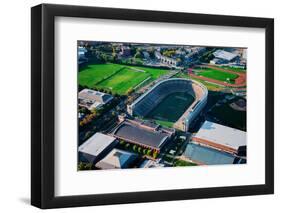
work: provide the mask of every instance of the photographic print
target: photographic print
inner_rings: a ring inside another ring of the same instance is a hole
[[[223,47],[192,45],[181,45],[119,42],[87,41],[77,41],[78,107],[78,171],[89,170],[123,169],[136,168],[156,168],[190,166],[233,164],[245,164],[247,160],[246,122],[247,100],[246,78],[247,66],[247,47]]]

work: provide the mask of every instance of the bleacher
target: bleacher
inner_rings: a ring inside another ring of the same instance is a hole
[[[188,91],[192,96],[196,98],[197,94],[196,93],[200,91],[200,90],[197,85],[193,82],[185,79],[180,79],[176,78],[174,79],[170,79],[160,82],[151,89],[131,105],[134,105],[133,113],[138,116],[144,116],[146,115],[155,107],[167,96],[172,93],[177,92],[184,92]],[[203,93],[202,91],[200,95]]]

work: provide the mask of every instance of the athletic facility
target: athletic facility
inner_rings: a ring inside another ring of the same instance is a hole
[[[217,66],[209,65],[201,65],[199,66],[195,66],[194,68],[190,69],[189,74],[191,77],[206,81],[211,83],[218,84],[223,86],[232,87],[245,87],[246,85],[246,73],[244,72],[239,72],[232,70],[228,68],[222,68]]]
[[[159,82],[137,99],[130,105],[127,106],[127,110],[131,115],[136,116],[152,119],[164,126],[171,126],[182,131],[187,131],[191,122],[201,111],[207,102],[208,91],[206,87],[200,83],[196,81],[188,79],[176,78],[171,78]]]
[[[97,64],[91,65],[81,70],[78,74],[79,84],[82,86],[86,86],[90,88],[102,89],[113,94],[126,95],[129,91],[134,89],[151,80],[151,81],[156,79],[163,75],[168,73],[168,70],[157,68],[143,67],[115,64],[108,63],[106,64]]]

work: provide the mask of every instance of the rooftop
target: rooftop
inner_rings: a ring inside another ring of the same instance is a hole
[[[111,136],[106,135],[101,133],[96,133],[81,145],[79,146],[78,151],[81,152],[94,156],[97,156],[110,145],[114,142],[115,142],[115,138]]]
[[[197,138],[212,142],[221,145],[226,146],[232,148],[236,150],[241,146],[245,146],[246,144],[246,132],[240,130],[225,126],[215,123],[209,121],[205,121],[198,132],[193,137]]]
[[[114,98],[110,95],[106,93],[101,92],[89,89],[83,89],[83,90],[79,92],[78,96],[79,100],[79,105],[82,106],[86,107],[90,110],[92,110],[94,108],[98,108],[103,105],[107,103]]]
[[[214,52],[213,55],[217,58],[223,59],[229,61],[233,60],[234,58],[238,56],[238,55],[233,53],[222,50],[218,50]]]
[[[113,149],[110,153],[96,164],[96,167],[103,169],[107,169],[122,168],[127,168],[129,164],[137,158],[137,155],[126,151],[117,149]]]
[[[83,89],[83,90],[79,92],[79,98],[81,99],[85,99],[89,100],[96,101],[103,103],[107,103],[108,101],[112,99],[112,96],[106,93],[101,92],[89,89]]]
[[[151,160],[148,159],[144,160],[142,164],[141,163],[140,168],[161,168],[165,166],[165,165],[158,162]]]
[[[210,165],[227,164],[233,164],[234,162],[235,157],[233,155],[213,149],[195,144],[191,143],[189,143],[186,148],[185,152],[182,154],[195,162],[206,165]]]
[[[147,129],[140,126],[134,125],[130,123],[126,122],[124,122],[115,130],[114,135],[130,142],[145,145],[154,148],[159,149],[163,143],[167,140],[168,136],[168,134],[156,131],[151,131]]]

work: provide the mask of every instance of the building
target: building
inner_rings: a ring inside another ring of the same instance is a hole
[[[131,55],[131,51],[130,47],[126,46],[121,46],[121,55],[125,57],[127,57]]]
[[[155,55],[156,59],[157,59],[162,63],[168,65],[170,67],[176,67],[178,66],[180,62],[177,59],[164,56],[159,52],[157,51],[155,51]]]
[[[156,161],[151,160],[147,159],[146,160],[145,159],[139,167],[140,168],[161,168],[165,167],[165,165]]]
[[[154,125],[149,125],[144,122],[139,121],[137,120],[133,120],[125,119],[115,128],[112,134],[115,137],[121,140],[123,140],[132,144],[135,144],[144,148],[146,148],[150,149],[154,151],[160,152],[160,150],[165,144],[173,135],[174,131],[173,132],[156,124]]]
[[[222,151],[233,154],[238,154],[239,148],[242,149],[240,148],[246,147],[246,132],[240,130],[225,126],[215,123],[209,121],[205,121],[198,132],[191,138],[192,142],[205,146]]]
[[[86,107],[88,110],[97,109],[101,108],[103,105],[109,103],[113,98],[111,95],[101,92],[89,89],[83,89],[83,90],[79,92],[78,96],[79,106]]]
[[[208,91],[206,87],[202,84],[196,81],[188,79],[178,78],[172,78],[160,81],[138,98],[131,104],[127,106],[128,113],[134,116],[139,116],[144,117],[159,104],[160,104],[163,99],[169,95],[176,92],[187,92],[195,98],[193,102],[182,115],[174,124],[174,128],[178,129],[182,131],[188,131],[190,125],[193,120],[200,114],[202,110],[205,106],[207,102]]]
[[[86,48],[84,47],[79,46],[78,49],[78,64],[80,65],[86,62],[88,62],[88,58],[86,57],[86,53],[88,52]]]
[[[206,50],[206,48],[204,47],[191,47],[186,55],[185,54],[184,60],[186,64],[192,63],[193,62],[197,60],[199,56],[205,52]]]
[[[100,133],[96,133],[81,145],[78,147],[80,161],[87,161],[94,164],[95,163],[102,158],[117,144],[117,140],[114,137]]]
[[[213,54],[215,58],[209,62],[215,64],[220,64],[227,63],[231,62],[238,58],[239,56],[238,54],[229,52],[222,50],[216,50]]]
[[[146,60],[150,59],[150,55],[147,51],[143,51],[142,53],[144,57]]]
[[[138,156],[135,154],[127,151],[121,150],[115,148],[107,155],[97,163],[96,164],[95,166],[98,168],[103,169],[122,169],[130,167],[137,158]]]
[[[239,158],[232,154],[220,151],[219,150],[193,143],[188,143],[184,152],[182,156],[186,157],[188,160],[200,165],[212,165],[227,164],[242,163],[242,159]]]

